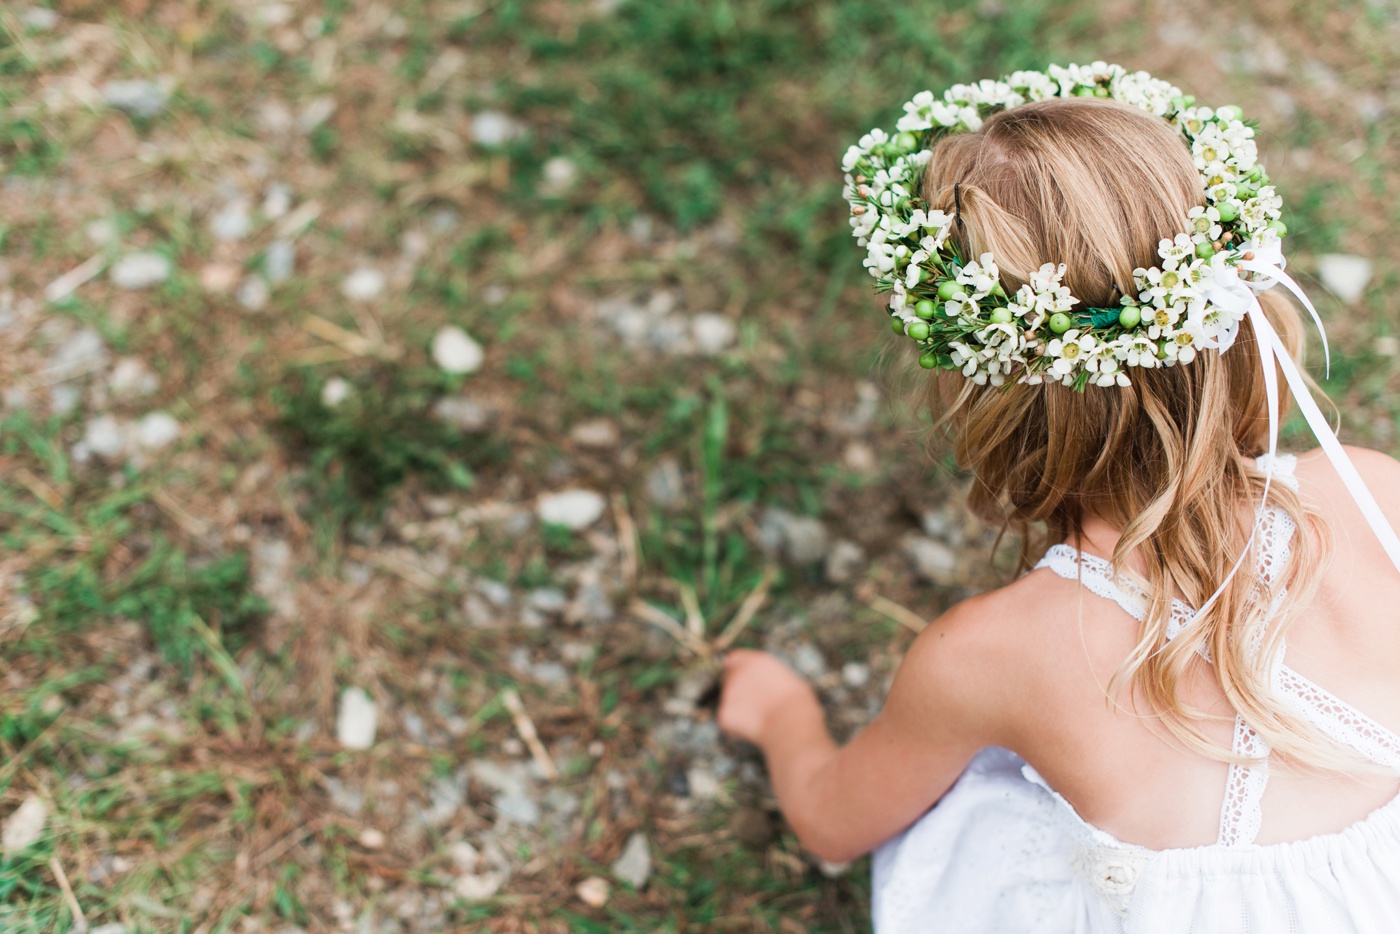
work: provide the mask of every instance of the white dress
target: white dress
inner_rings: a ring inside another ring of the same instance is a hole
[[[1083,820],[1031,767],[1010,751],[991,747],[977,754],[956,784],[924,817],[875,852],[873,866],[873,922],[879,934],[1000,934],[1376,934],[1400,932],[1400,796],[1344,830],[1295,842],[1257,846],[1261,801],[1268,778],[1266,769],[1231,766],[1217,844],[1159,851],[1124,843]],[[1376,763],[1400,771],[1400,737],[1282,664],[1282,650],[1272,676],[1274,691],[1328,735]],[[1058,544],[1038,564],[1113,601],[1141,621],[1147,596],[1101,559]],[[1286,512],[1266,509],[1260,574],[1268,580],[1286,563],[1295,526]],[[1237,718],[1234,749],[1245,756],[1267,755],[1266,744]],[[1274,477],[1296,487],[1292,458],[1278,457]],[[1177,601],[1169,631],[1174,637],[1194,611]]]

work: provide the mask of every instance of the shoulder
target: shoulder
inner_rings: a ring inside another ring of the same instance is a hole
[[[1344,450],[1380,507],[1393,524],[1400,522],[1400,461],[1380,451],[1351,445],[1343,445]],[[1324,499],[1346,501],[1338,504],[1354,509],[1344,483],[1322,449],[1318,448],[1298,456],[1297,474],[1308,487],[1319,492]]]

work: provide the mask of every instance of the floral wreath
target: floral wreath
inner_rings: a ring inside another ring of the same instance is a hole
[[[1158,367],[1190,362],[1203,349],[1228,350],[1253,300],[1240,298],[1241,283],[1255,290],[1274,284],[1270,270],[1283,266],[1278,242],[1287,229],[1279,218],[1282,203],[1257,159],[1253,125],[1243,121],[1238,106],[1202,107],[1168,82],[1102,62],[1050,67],[1045,72],[1019,71],[998,80],[955,85],[938,98],[926,90],[907,103],[893,133],[872,129],[841,160],[854,237],[868,251],[864,262],[882,292],[888,292],[892,328],[918,343],[922,367],[956,369],[980,384],[1002,385],[1010,375],[1030,384],[1050,379],[1082,391],[1088,384],[1128,386],[1125,367]],[[964,258],[949,237],[958,215],[927,209],[918,192],[933,146],[947,134],[977,131],[991,114],[1023,103],[1057,97],[1107,97],[1165,118],[1180,133],[1200,173],[1206,203],[1189,211],[1189,230],[1159,243],[1160,266],[1134,270],[1135,295],[1123,295],[1117,308],[1074,308],[1081,303],[1061,284],[1065,265],[1044,264],[1013,296],[1005,293],[993,255]]]

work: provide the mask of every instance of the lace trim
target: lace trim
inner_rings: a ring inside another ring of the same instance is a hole
[[[1145,619],[1148,596],[1145,590],[1132,581],[1118,575],[1112,563],[1098,556],[1082,552],[1063,542],[1050,547],[1034,568],[1047,568],[1062,578],[1078,581],[1093,593],[1111,600],[1140,623]],[[1195,616],[1195,610],[1180,599],[1173,599],[1167,631],[1168,639],[1175,638]]]
[[[1333,739],[1351,748],[1378,765],[1400,770],[1400,737],[1320,686],[1283,665],[1277,673],[1276,692],[1315,726]]]
[[[1237,715],[1232,749],[1236,755],[1259,760],[1256,765],[1231,764],[1228,776],[1219,825],[1218,844],[1228,846],[1248,845],[1254,842],[1262,824],[1262,800],[1268,781],[1267,758],[1270,746]]]

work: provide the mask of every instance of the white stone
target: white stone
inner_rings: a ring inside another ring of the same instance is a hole
[[[154,117],[163,111],[169,99],[169,91],[155,82],[145,79],[111,81],[102,86],[103,101],[109,106],[137,117],[146,118]]]
[[[593,876],[584,880],[577,885],[575,891],[578,898],[588,906],[596,909],[605,906],[610,897],[611,891],[611,885],[601,877]]]
[[[371,827],[361,831],[357,838],[358,843],[367,850],[377,850],[381,849],[386,845],[387,841],[386,835],[381,831],[375,828]]]
[[[339,377],[333,377],[324,384],[321,394],[321,403],[328,408],[336,408],[349,397],[352,392],[352,388],[349,382]]]
[[[1373,269],[1372,262],[1364,257],[1348,254],[1324,254],[1317,257],[1318,276],[1326,287],[1345,303],[1354,304],[1363,296],[1370,281]]]
[[[867,685],[870,679],[870,671],[869,666],[858,662],[847,662],[842,666],[841,673],[842,680],[845,685],[852,688],[861,688]]]
[[[35,31],[48,31],[54,28],[59,22],[59,17],[56,11],[42,7],[32,6],[24,9],[20,15],[20,19],[24,26]]]
[[[715,313],[701,313],[693,316],[691,320],[691,329],[696,348],[703,355],[717,355],[734,343],[736,336],[736,328],[734,323],[724,315]]]
[[[263,272],[270,284],[280,284],[290,279],[294,273],[295,265],[295,247],[292,241],[281,239],[277,239],[270,242],[264,254],[263,261]]]
[[[640,832],[634,832],[627,841],[620,856],[611,864],[611,871],[615,877],[639,890],[645,887],[652,870],[652,863],[649,842],[646,836]]]
[[[48,362],[51,377],[58,379],[66,379],[90,372],[103,366],[107,358],[107,348],[98,332],[90,328],[82,328],[57,346]]]
[[[1400,356],[1400,339],[1392,335],[1384,335],[1375,338],[1373,343],[1376,353],[1381,356],[1391,357]]]
[[[216,240],[230,242],[241,240],[247,236],[252,230],[251,210],[248,201],[243,198],[235,198],[224,205],[211,217],[209,225],[211,233]]]
[[[89,934],[127,934],[127,929],[126,925],[120,922],[114,922],[87,929]]]
[[[119,259],[112,267],[109,275],[114,284],[123,289],[145,289],[169,280],[172,270],[172,265],[169,259],[159,253],[147,251],[130,254]]]
[[[143,417],[136,426],[136,439],[139,445],[145,448],[154,450],[167,447],[180,436],[180,423],[166,412],[152,412]]]
[[[117,361],[109,378],[108,387],[113,394],[120,397],[130,397],[150,395],[159,388],[159,380],[140,358],[126,357]]]
[[[455,867],[459,873],[467,874],[474,873],[480,862],[480,853],[473,845],[465,841],[458,841],[449,847],[449,854]]]
[[[272,182],[267,185],[261,209],[263,216],[268,220],[276,220],[287,214],[291,207],[292,201],[292,188],[284,182]]]
[[[37,794],[32,793],[7,817],[0,835],[0,852],[7,856],[19,853],[37,842],[42,834],[48,815],[47,808],[44,802]]]
[[[609,419],[599,418],[579,423],[570,432],[570,438],[576,443],[584,447],[599,448],[612,448],[617,446],[620,440],[620,434],[616,423]]]
[[[832,584],[846,584],[853,580],[867,559],[864,550],[857,544],[848,540],[842,539],[835,542],[826,556],[824,569],[826,578]]]
[[[119,457],[125,450],[127,442],[127,429],[112,416],[104,414],[91,419],[85,427],[82,442],[91,453],[104,458],[113,459]]]
[[[919,577],[932,583],[945,583],[958,571],[958,561],[957,554],[945,544],[923,536],[911,535],[904,538],[903,547],[912,562]]]
[[[542,522],[578,530],[590,526],[601,518],[606,509],[606,500],[600,493],[583,489],[569,489],[540,497],[537,504],[537,514]]]
[[[466,431],[481,431],[488,427],[495,418],[497,413],[493,407],[471,398],[459,396],[449,396],[438,399],[432,410],[433,415],[438,419]]]
[[[495,895],[506,881],[506,874],[502,872],[493,872],[476,875],[465,875],[458,878],[453,885],[454,894],[466,901],[479,901],[487,899]]]
[[[342,746],[351,749],[366,749],[373,745],[377,726],[377,708],[373,699],[360,687],[348,687],[341,694],[336,727],[338,740]]]
[[[341,289],[342,293],[345,297],[355,301],[369,301],[378,297],[384,290],[386,283],[386,277],[380,270],[370,267],[362,267],[355,270],[343,281]]]
[[[484,111],[474,115],[471,120],[470,131],[473,140],[480,145],[493,148],[502,146],[517,136],[520,131],[519,124],[508,116],[497,111]]]
[[[246,310],[252,312],[260,312],[266,307],[270,299],[270,290],[266,281],[261,277],[254,275],[245,278],[239,286],[235,297],[239,304]]]
[[[555,156],[545,162],[542,172],[541,190],[548,195],[560,195],[568,191],[577,179],[578,171],[576,164],[566,156]]]
[[[802,565],[820,561],[825,557],[828,546],[828,536],[824,524],[816,518],[796,515],[776,506],[764,511],[759,528],[761,543],[768,552],[779,552],[793,565]]]
[[[484,351],[481,345],[460,328],[455,326],[446,326],[438,331],[432,340],[431,353],[434,360],[444,372],[455,374],[470,374],[479,370],[484,360]]]

